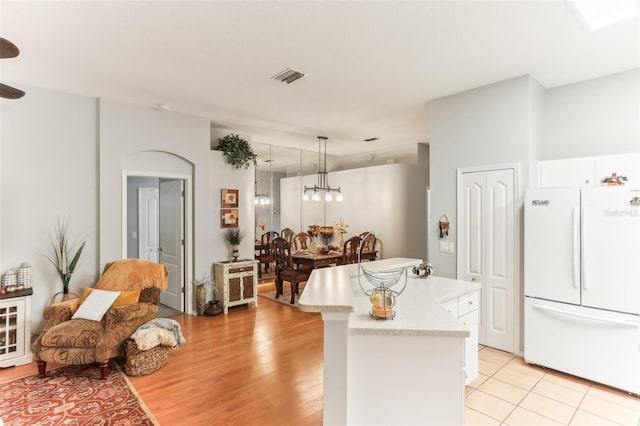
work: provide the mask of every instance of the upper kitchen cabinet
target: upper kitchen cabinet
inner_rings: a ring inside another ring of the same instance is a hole
[[[602,185],[602,180],[606,177],[610,177],[614,173],[618,176],[623,176],[627,178],[625,185],[630,186],[640,186],[640,153],[623,154],[603,156],[541,161],[537,163],[537,188],[597,186]]]

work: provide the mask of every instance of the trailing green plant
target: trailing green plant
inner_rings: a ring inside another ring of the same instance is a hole
[[[255,166],[257,164],[256,155],[253,151],[251,146],[248,141],[247,141],[236,134],[230,134],[218,139],[218,144],[216,148],[218,150],[223,151],[226,161],[235,168],[239,169],[243,167],[247,169],[252,162]]]
[[[229,245],[235,246],[239,245],[245,235],[239,228],[230,228],[225,231],[225,239],[231,244]]]

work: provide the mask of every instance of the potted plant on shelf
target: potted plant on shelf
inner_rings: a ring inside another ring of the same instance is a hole
[[[225,233],[225,239],[228,241],[232,248],[232,254],[233,262],[237,262],[239,255],[239,249],[238,247],[245,235],[239,228],[229,228]]]
[[[218,144],[216,148],[218,150],[223,151],[226,161],[236,169],[244,168],[248,168],[252,162],[255,166],[257,163],[256,159],[257,155],[253,151],[249,142],[242,138],[237,134],[230,134],[218,139]]]

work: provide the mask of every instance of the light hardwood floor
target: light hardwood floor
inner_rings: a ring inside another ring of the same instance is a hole
[[[259,309],[249,309],[246,305],[229,309],[229,314],[212,317],[181,315],[171,317],[181,323],[186,343],[170,353],[169,363],[149,376],[129,377],[136,390],[161,425],[322,425],[322,364],[323,324],[320,314],[309,314],[273,301],[259,298]],[[0,371],[0,381],[37,373],[35,364]]]

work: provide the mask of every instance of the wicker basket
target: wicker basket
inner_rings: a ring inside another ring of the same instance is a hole
[[[139,376],[151,374],[163,366],[168,362],[169,352],[169,348],[164,345],[159,345],[144,351],[138,348],[134,340],[128,340],[125,344],[126,358],[125,369],[125,373],[130,376]]]

